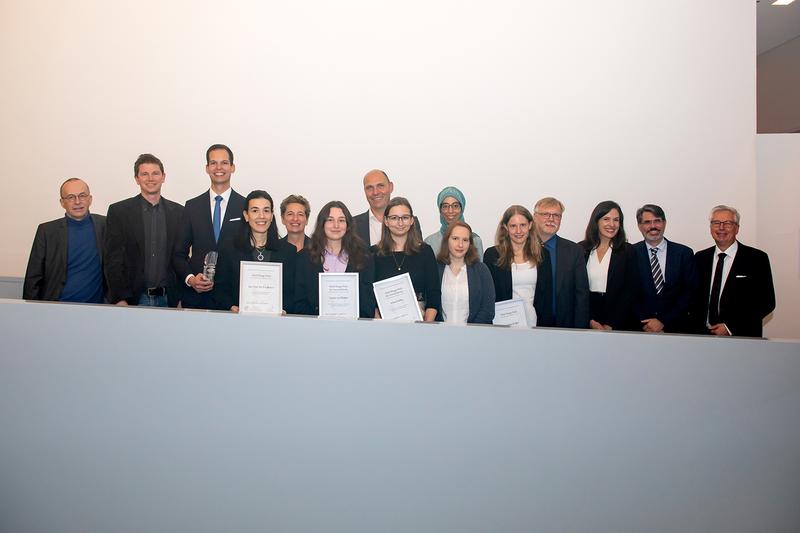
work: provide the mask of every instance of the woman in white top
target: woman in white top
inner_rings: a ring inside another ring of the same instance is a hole
[[[586,258],[590,292],[590,325],[591,329],[616,330],[638,330],[632,308],[636,286],[637,267],[634,247],[627,243],[624,228],[624,217],[619,205],[612,201],[605,201],[598,204],[593,211],[586,229],[585,240],[580,243],[584,248]]]
[[[491,324],[494,317],[495,290],[492,278],[487,266],[479,261],[479,257],[473,239],[474,235],[470,226],[463,221],[456,221],[448,227],[438,251],[437,257],[441,286],[441,309],[437,316],[437,320],[455,324],[474,323]]]
[[[550,326],[554,325],[551,264],[547,250],[543,247],[534,229],[532,216],[529,210],[519,205],[512,205],[505,211],[499,224],[495,239],[496,245],[487,249],[484,255],[484,262],[490,270],[494,283],[497,302],[513,299],[522,299],[526,309],[526,317],[529,326]]]

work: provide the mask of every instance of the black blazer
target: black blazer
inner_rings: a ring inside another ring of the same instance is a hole
[[[656,293],[650,263],[650,254],[645,241],[641,241],[633,246],[637,257],[638,283],[637,298],[633,305],[638,321],[651,318],[657,318],[663,323],[665,332],[690,333],[689,313],[697,286],[693,252],[689,247],[668,240],[666,263],[663,275],[664,285],[660,294]]]
[[[768,255],[762,251],[738,242],[738,249],[720,297],[720,319],[735,336],[761,337],[763,333],[763,319],[774,310],[776,302],[771,269]],[[692,314],[692,319],[697,332],[708,332],[706,325],[709,298],[711,290],[711,281],[713,260],[716,246],[695,253],[695,261],[699,282]]]
[[[537,279],[533,304],[537,317],[537,326],[544,327],[552,327],[555,323],[555,318],[552,312],[552,269],[548,251],[542,248],[542,261],[537,267]],[[512,275],[510,268],[501,268],[497,266],[499,255],[495,246],[487,249],[484,255],[483,261],[487,266],[494,281],[495,295],[495,302],[505,301],[513,298]]]
[[[245,247],[239,233],[229,232],[225,240],[220,243],[219,255],[215,277],[215,287],[213,291],[213,309],[228,310],[234,305],[239,306],[240,272],[240,261],[253,261],[253,248],[245,241]],[[296,262],[296,247],[284,241],[279,241],[269,248],[270,254],[269,262],[282,263],[282,288],[283,310],[289,313],[293,312]],[[243,222],[238,225],[243,226]]]
[[[38,226],[34,239],[26,271],[23,287],[23,299],[38,300],[58,301],[60,297],[67,278],[67,265],[68,233],[66,216],[44,223]],[[106,216],[91,213],[95,234],[98,254],[102,262],[103,255],[106,221]]]
[[[607,324],[615,330],[639,331],[641,328],[634,314],[633,305],[637,298],[638,282],[638,269],[634,247],[628,243],[624,243],[620,246],[612,248],[603,310],[589,309],[592,320],[599,316],[605,316]],[[586,240],[579,243],[584,249],[586,262],[592,250],[590,245]]]
[[[219,251],[218,244],[214,239],[209,192],[207,190],[198,196],[186,202],[180,233],[173,256],[173,264],[182,292],[182,302],[184,307],[209,309],[214,307],[213,290],[205,293],[198,293],[186,285],[185,281],[189,275],[194,275],[203,272],[204,260],[206,253],[213,250]],[[229,233],[235,234],[240,228],[239,224],[245,207],[245,198],[232,189],[222,221],[219,244],[227,238]]]
[[[589,289],[585,256],[583,248],[574,242],[555,235],[556,243],[556,279],[555,283],[556,299],[556,311],[555,326],[569,328],[589,328]]]
[[[113,304],[125,299],[131,305],[137,305],[145,288],[145,261],[144,226],[141,195],[137,195],[109,206],[105,239],[105,273],[108,285],[108,301]],[[167,245],[166,249],[168,254],[174,248],[178,235],[183,209],[181,205],[161,197],[165,211]],[[179,296],[174,270],[168,266],[167,276],[169,280],[167,288],[168,305],[174,307],[178,304]]]
[[[477,262],[467,266],[466,272],[469,295],[469,306],[467,323],[492,324],[495,313],[495,292],[494,283],[490,271],[484,263]],[[449,266],[437,261],[440,282],[441,284],[444,274],[444,269]],[[440,321],[444,320],[441,307],[435,320]]]
[[[354,216],[353,219],[354,228],[356,233],[362,240],[368,249],[371,245],[376,245],[379,243],[370,243],[369,220],[369,209],[365,212]],[[412,230],[417,237],[419,241],[422,241],[422,232],[418,218],[414,215],[414,225]]]
[[[314,316],[319,314],[319,288],[318,275],[323,272],[322,264],[312,263],[308,248],[304,248],[297,255],[297,263],[294,313]],[[346,268],[346,272],[359,272],[359,305],[361,318],[375,318],[376,303],[372,284],[375,280],[375,274],[374,255],[367,253],[365,266],[359,271],[355,270],[349,262]]]

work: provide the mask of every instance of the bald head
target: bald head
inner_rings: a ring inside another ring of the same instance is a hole
[[[393,190],[393,185],[385,171],[377,169],[373,169],[366,174],[363,179],[364,192],[367,200],[374,215],[380,219],[382,219],[383,212],[391,197]]]
[[[89,210],[92,200],[88,185],[83,180],[76,178],[71,178],[63,182],[60,188],[60,202],[66,213],[66,215],[75,220],[81,220],[89,214]]]

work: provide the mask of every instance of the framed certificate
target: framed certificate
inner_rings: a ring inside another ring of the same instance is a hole
[[[319,317],[351,318],[358,319],[360,314],[359,297],[359,273],[319,273]]]
[[[240,276],[239,307],[240,313],[267,314],[281,315],[283,307],[282,302],[283,285],[282,271],[283,267],[282,263],[245,261],[240,262]]]
[[[418,303],[409,273],[405,273],[372,284],[382,319],[412,322],[423,320],[422,313]]]
[[[498,325],[503,325],[513,327],[524,328],[528,327],[523,299],[513,299],[495,303],[495,316],[493,320],[493,324]]]

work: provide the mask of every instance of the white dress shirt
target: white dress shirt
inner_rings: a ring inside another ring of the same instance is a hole
[[[666,239],[662,239],[661,243],[654,247],[647,243],[646,244],[648,255],[647,254],[648,263],[650,263],[652,255],[652,250],[657,249],[656,257],[660,267],[663,278],[666,284],[667,275],[666,268],[667,244],[668,244]]]
[[[711,290],[713,287],[717,264],[719,260],[718,255],[725,252],[726,256],[723,265],[722,278],[720,290],[720,300],[729,274],[736,254],[738,250],[738,241],[733,241],[735,242],[724,251],[720,250],[718,246],[715,247],[711,271],[711,280],[709,292],[707,299],[710,303]],[[706,325],[711,326],[707,315]],[[730,331],[726,324],[729,335]]]
[[[468,281],[465,264],[462,266],[458,273],[454,274],[449,265],[445,265],[441,288],[442,308],[445,323],[458,324],[466,324],[469,314],[469,294]]]
[[[374,215],[371,210],[368,210],[370,243],[368,245],[377,245],[381,238],[382,234],[383,223],[377,219]]]
[[[220,203],[220,211],[221,215],[220,222],[220,228],[224,224],[226,217],[226,210],[232,189],[230,187],[224,192],[219,194],[213,191],[213,189],[209,189],[210,203],[210,209],[212,224],[213,222],[214,212],[216,203],[215,199],[218,195],[222,197],[222,201]],[[231,214],[231,218],[241,217],[241,213],[237,214]]]
[[[589,282],[589,288],[591,292],[605,293],[607,289],[607,281],[611,255],[613,249],[609,248],[603,257],[602,261],[598,260],[597,249],[595,248],[591,250],[587,263],[587,271]]]

